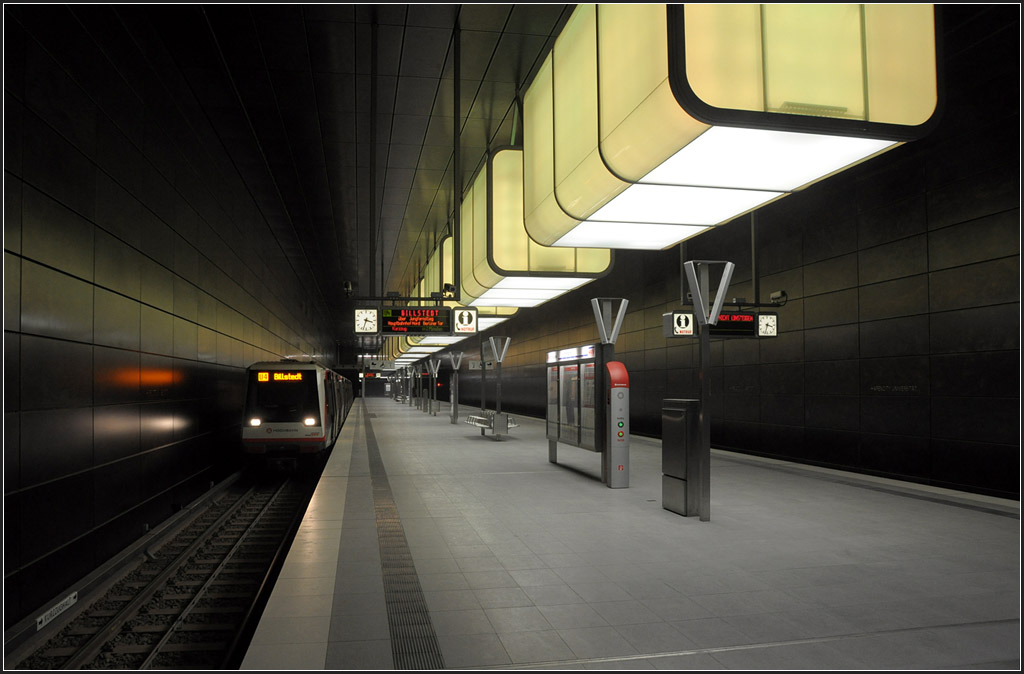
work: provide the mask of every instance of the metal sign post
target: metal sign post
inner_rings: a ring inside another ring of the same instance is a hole
[[[413,371],[412,366],[407,366],[407,372],[406,376],[408,383],[408,403],[411,408],[414,404],[415,393],[414,386]]]
[[[489,338],[490,346],[496,362],[497,379],[496,386],[496,414],[501,414],[501,367],[510,343],[510,337],[499,337],[491,336]],[[498,344],[504,339],[503,346],[499,349]]]
[[[497,440],[501,439],[502,434],[507,433],[509,426],[507,415],[503,415],[501,411],[501,381],[502,363],[507,352],[510,341],[510,337],[497,337],[493,336],[488,338],[491,350],[496,363],[497,380],[496,381],[496,408],[491,426],[494,438]]]
[[[684,265],[692,296],[695,316],[699,326],[700,354],[699,379],[700,383],[700,411],[698,417],[700,444],[698,462],[699,482],[695,485],[691,484],[687,486],[686,503],[688,514],[698,513],[701,521],[710,521],[710,423],[711,371],[710,326],[716,325],[735,266],[732,262],[686,261]],[[708,312],[710,293],[710,279],[709,268],[710,264],[725,264],[715,299]]]
[[[450,414],[450,419],[452,424],[458,424],[459,408],[459,389],[458,385],[459,379],[459,371],[464,354],[463,352],[455,353],[450,351],[449,356],[451,361],[453,372],[450,378],[450,399],[451,403]]]
[[[484,345],[483,335],[481,333],[479,336],[481,367],[481,396],[480,411],[481,415],[486,415],[485,398],[486,400],[486,377],[487,363]],[[481,428],[481,436],[485,435],[486,428]]]
[[[614,359],[614,346],[622,326],[628,305],[628,300],[624,298],[614,298],[603,297],[590,299],[601,342],[599,346],[598,363],[607,364]],[[611,485],[613,469],[608,435],[607,412],[603,399],[595,407],[595,427],[597,431],[595,437],[596,450],[602,454],[602,481],[606,484]],[[605,365],[595,368],[595,390],[602,393],[602,399],[609,385]],[[613,305],[616,300],[620,303],[613,320]]]
[[[436,416],[437,398],[436,390],[437,388],[437,377],[439,369],[440,361],[432,359],[428,361],[428,367],[430,374],[430,382],[431,392],[429,396],[429,414]]]

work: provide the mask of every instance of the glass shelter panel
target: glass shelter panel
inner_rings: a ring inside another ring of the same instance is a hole
[[[577,364],[560,366],[560,400],[559,441],[575,445],[579,445],[579,368]]]
[[[580,447],[596,450],[596,409],[597,399],[595,374],[597,365],[593,362],[581,363],[582,376],[581,382]]]
[[[546,434],[549,439],[557,440],[559,435],[559,369],[557,365],[547,367],[547,419]]]

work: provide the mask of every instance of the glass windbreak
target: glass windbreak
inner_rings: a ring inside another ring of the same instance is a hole
[[[570,444],[579,445],[579,370],[578,365],[562,365],[560,369],[560,407],[559,440]]]
[[[313,418],[318,425],[320,418],[320,414],[317,389],[316,370],[300,370],[298,371],[255,371],[250,373],[248,388],[246,420],[259,419],[261,423],[286,422],[297,422],[302,423],[308,418]]]
[[[580,443],[581,447],[589,449],[596,449],[596,384],[595,375],[596,367],[594,362],[581,363],[582,374],[581,385]]]
[[[558,440],[559,406],[559,369],[557,365],[548,367],[547,386],[547,397],[546,434],[548,438]]]

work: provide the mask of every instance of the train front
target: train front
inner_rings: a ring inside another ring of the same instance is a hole
[[[279,363],[258,363],[249,368],[245,414],[242,431],[243,450],[259,465],[270,468],[295,469],[301,463],[318,458],[325,448],[325,429],[323,423],[324,383],[320,368],[314,365]]]

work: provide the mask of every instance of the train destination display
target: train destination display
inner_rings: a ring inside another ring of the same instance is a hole
[[[381,309],[381,335],[447,334],[451,334],[451,310],[447,307],[385,307]]]
[[[711,337],[776,337],[778,333],[778,314],[774,312],[724,311],[719,313],[716,324],[706,326]],[[677,311],[663,314],[663,333],[665,337],[692,336],[699,334],[693,312]]]

